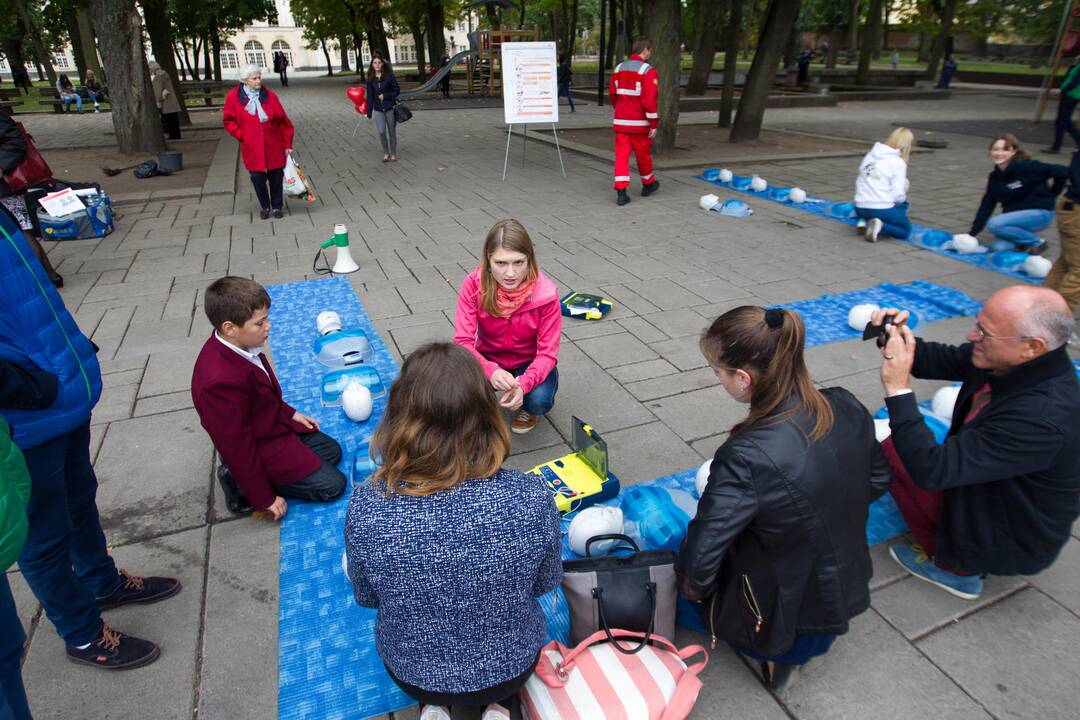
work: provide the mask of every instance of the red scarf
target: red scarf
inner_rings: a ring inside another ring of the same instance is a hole
[[[506,290],[496,283],[496,303],[500,317],[509,317],[530,299],[536,284],[536,280],[530,280],[514,290]]]

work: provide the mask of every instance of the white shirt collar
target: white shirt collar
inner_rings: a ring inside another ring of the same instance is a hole
[[[222,338],[219,333],[215,329],[214,337],[226,347],[235,352],[264,371],[269,376],[263,364],[258,352],[252,352],[239,347]]]

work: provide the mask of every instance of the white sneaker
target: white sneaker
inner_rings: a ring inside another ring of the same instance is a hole
[[[856,228],[859,230],[865,230],[867,223],[866,219],[862,218],[857,220]]]
[[[447,707],[435,705],[423,705],[421,709],[420,720],[452,720]]]
[[[511,716],[500,706],[488,705],[483,714],[481,720],[511,720]]]
[[[883,221],[878,218],[872,218],[868,220],[865,230],[865,239],[869,242],[876,242],[883,227]]]

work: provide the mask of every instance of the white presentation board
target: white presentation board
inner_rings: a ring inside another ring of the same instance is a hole
[[[557,68],[556,42],[509,42],[501,44],[502,78],[505,122],[509,124],[538,123],[558,123]]]

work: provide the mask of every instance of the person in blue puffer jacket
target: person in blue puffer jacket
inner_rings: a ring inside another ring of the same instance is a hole
[[[181,585],[177,579],[133,576],[117,568],[108,552],[96,504],[97,479],[90,460],[90,417],[103,387],[94,345],[82,334],[12,216],[0,208],[0,413],[12,429],[14,442],[21,450],[31,477],[27,539],[18,560],[23,576],[65,643],[69,660],[106,669],[127,669],[151,663],[161,654],[156,644],[115,631],[101,619],[101,611],[129,604],[153,602],[178,593]]]

